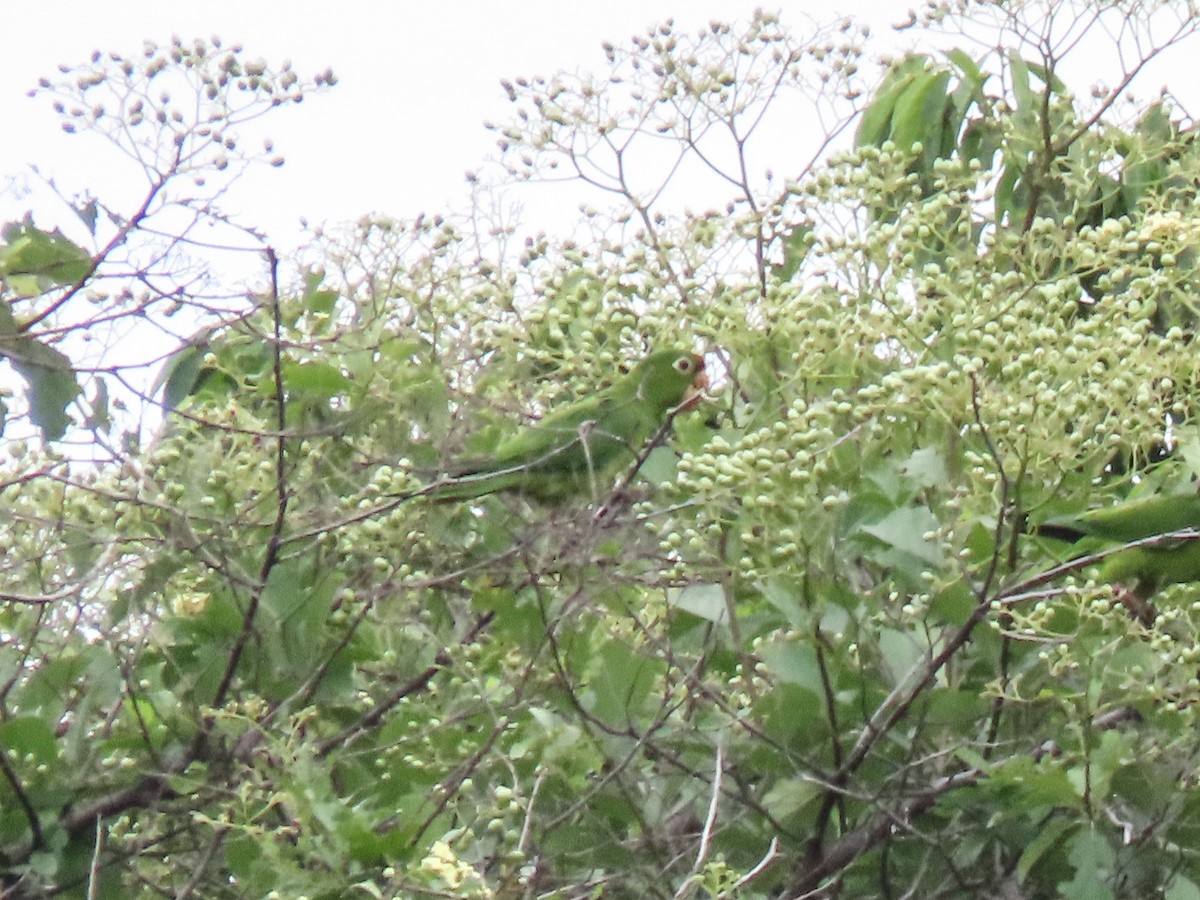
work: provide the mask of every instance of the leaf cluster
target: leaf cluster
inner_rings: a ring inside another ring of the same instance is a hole
[[[161,430],[87,467],[13,441],[0,480],[9,512],[0,571],[0,862],[12,891],[68,894],[476,896],[1194,896],[1200,876],[1193,845],[1199,604],[1194,583],[1163,588],[1155,617],[1132,618],[1092,565],[1028,533],[1028,525],[1135,494],[1179,492],[1200,472],[1193,320],[1196,159],[1190,122],[1164,98],[1122,123],[1109,114],[1126,85],[1087,107],[1060,76],[1052,6],[1019,5],[1004,20],[1012,46],[984,57],[930,51],[898,61],[869,94],[858,82],[861,31],[847,24],[800,41],[770,15],[685,36],[669,23],[607,52],[612,74],[514,82],[503,156],[536,176],[568,170],[620,207],[587,213],[591,238],[533,236],[514,254],[509,226],[477,230],[469,217],[371,218],[317,235],[298,261],[267,256],[267,281],[233,310],[185,289],[174,295],[202,326],[162,357],[148,395],[166,414]],[[653,348],[704,349],[714,394],[633,472],[578,504],[545,504],[517,494],[438,504],[419,490],[462,456],[484,453],[558,403],[588,395]],[[96,256],[29,223],[6,231],[0,261],[13,314],[0,350],[24,378],[32,422],[47,438],[69,435],[79,364],[29,320],[82,328],[56,292],[96,277]],[[849,151],[790,158],[783,182],[754,173],[756,122],[820,84],[857,137]],[[673,213],[671,166],[650,192],[618,176],[648,136],[719,174],[729,198],[722,212]],[[196,86],[264,88],[267,70],[178,44],[154,76],[208,72]],[[984,22],[993,5],[966,6],[938,21]],[[45,350],[63,355],[53,375],[29,368]],[[1135,11],[1128,28],[1150,27],[1153,10]]]

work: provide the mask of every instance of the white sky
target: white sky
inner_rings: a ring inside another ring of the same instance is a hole
[[[174,33],[182,38],[220,36],[226,44],[243,43],[247,58],[291,59],[301,77],[332,67],[340,82],[334,89],[268,115],[263,127],[288,162],[281,170],[255,170],[243,200],[245,219],[285,247],[297,233],[301,216],[314,223],[354,220],[373,211],[399,217],[464,208],[464,172],[477,168],[494,149],[494,136],[482,128],[483,120],[505,121],[511,108],[498,84],[502,77],[604,69],[601,40],[622,44],[652,24],[673,16],[679,29],[690,33],[712,19],[744,21],[763,0],[446,0],[437,4],[412,0],[291,0],[287,4],[241,0],[56,0],[6,5],[0,75],[0,223],[21,216],[32,203],[44,228],[71,224],[71,213],[4,190],[6,181],[35,163],[68,194],[89,189],[107,201],[105,162],[89,153],[85,138],[63,134],[46,98],[26,97],[40,75],[54,76],[57,64],[82,64],[94,49],[136,55],[145,39],[166,43]],[[888,26],[908,18],[909,0],[840,0],[836,3],[778,1],[784,25],[803,36],[811,23],[849,14],[871,23],[876,39],[873,50],[901,41]],[[1145,98],[1167,80],[1177,92],[1196,90],[1189,58],[1176,56],[1184,66],[1143,74],[1135,88]],[[1111,42],[1098,54],[1074,53],[1076,82],[1101,77],[1116,63]]]
[[[481,127],[485,119],[502,121],[511,113],[499,79],[567,70],[602,70],[605,63],[599,43],[606,39],[618,44],[673,15],[679,28],[691,32],[712,19],[745,20],[762,0],[604,0],[598,3],[557,0],[451,0],[442,3],[297,0],[285,4],[222,0],[128,0],[115,4],[79,0],[21,4],[5,8],[6,43],[0,58],[0,183],[34,163],[67,193],[90,189],[104,200],[105,173],[78,137],[64,134],[46,99],[25,96],[41,75],[54,76],[57,64],[82,64],[94,49],[135,55],[146,38],[164,44],[175,34],[185,39],[218,35],[225,44],[242,43],[248,58],[291,59],[302,78],[331,67],[340,81],[335,89],[269,115],[263,126],[287,161],[281,170],[256,170],[245,212],[250,221],[286,244],[302,215],[314,223],[353,220],[372,211],[400,217],[464,207],[464,172],[477,168],[494,147],[495,137]],[[847,13],[871,19],[878,33],[904,17],[909,4],[900,0],[843,0],[838,4],[784,3],[784,24],[803,35],[810,18],[822,21]],[[0,222],[22,216],[32,200],[0,190]],[[40,226],[70,225],[69,212],[35,203]]]

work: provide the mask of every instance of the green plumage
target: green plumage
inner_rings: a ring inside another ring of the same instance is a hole
[[[551,413],[502,442],[490,458],[464,462],[450,468],[450,478],[427,493],[438,500],[473,498],[505,490],[518,490],[546,501],[580,494],[589,496],[605,485],[614,468],[631,465],[646,442],[662,426],[674,409],[689,406],[706,385],[703,358],[689,352],[672,350],[653,353],[607,389]]]
[[[1126,502],[1074,516],[1052,519],[1039,528],[1039,532],[1054,537],[1073,540],[1086,536],[1092,536],[1111,543],[1127,543],[1191,528],[1200,529],[1200,495],[1190,493],[1161,495]],[[1200,541],[1179,539],[1119,551],[1106,558],[1101,565],[1099,576],[1105,582],[1130,586],[1140,598],[1147,598],[1165,584],[1200,581]]]

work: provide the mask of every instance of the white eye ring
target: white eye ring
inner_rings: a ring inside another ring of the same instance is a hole
[[[681,357],[675,361],[674,367],[681,373],[686,373],[690,371],[693,365],[693,361],[687,357]]]

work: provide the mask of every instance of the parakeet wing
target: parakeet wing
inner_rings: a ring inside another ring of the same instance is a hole
[[[1162,585],[1176,583],[1183,583],[1200,580],[1200,540],[1181,540],[1151,547],[1135,547],[1120,551],[1107,558],[1101,566],[1099,575],[1102,581],[1112,583],[1138,582],[1139,590],[1147,593]]]
[[[1072,531],[1078,532],[1076,536],[1090,535],[1118,542],[1127,542],[1191,527],[1200,527],[1200,494],[1168,494],[1148,497],[1089,511],[1081,514],[1049,520],[1040,530],[1052,536],[1060,536],[1054,531],[1061,531],[1064,537]]]
[[[1037,529],[1040,534],[1072,541],[1087,537],[1118,544],[1140,541],[1159,535],[1200,527],[1200,495],[1190,493],[1157,495],[1124,502],[1076,515],[1051,519]],[[1124,595],[1138,603],[1146,600],[1164,584],[1200,581],[1200,541],[1180,539],[1150,545],[1130,547],[1111,554],[1100,564],[1099,577],[1103,582],[1132,588],[1132,594]],[[1133,612],[1144,621],[1153,619],[1153,606],[1146,605],[1143,612]]]

